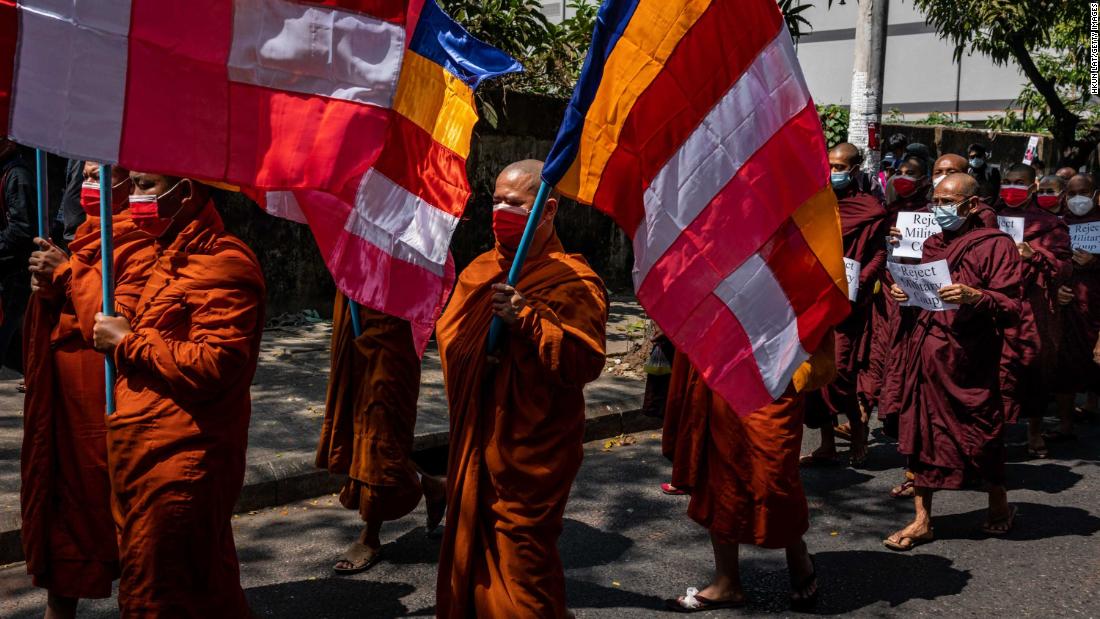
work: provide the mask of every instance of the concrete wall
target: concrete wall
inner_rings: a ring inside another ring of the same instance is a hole
[[[896,133],[901,133],[909,137],[912,142],[919,142],[928,146],[935,156],[950,153],[966,155],[969,144],[974,143],[984,144],[991,150],[990,163],[1002,168],[1006,168],[1016,163],[1021,163],[1029,140],[1032,134],[1020,133],[993,133],[976,129],[964,129],[940,126],[893,124],[883,124],[881,138],[883,140]],[[1052,173],[1056,162],[1051,160],[1055,156],[1052,137],[1040,135],[1039,148],[1039,157],[1047,166],[1048,173]]]

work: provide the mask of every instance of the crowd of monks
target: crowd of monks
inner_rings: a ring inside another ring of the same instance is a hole
[[[847,258],[860,264],[859,290],[850,315],[794,375],[784,395],[761,410],[739,415],[710,389],[682,352],[675,352],[664,406],[664,451],[674,464],[667,492],[690,495],[687,514],[710,532],[715,562],[714,582],[666,601],[669,610],[692,612],[745,604],[737,563],[740,543],[786,550],[793,610],[809,610],[818,598],[815,563],[803,540],[810,521],[799,468],[838,464],[836,436],[847,437],[853,466],[865,458],[871,414],[877,415],[909,464],[894,496],[914,496],[915,520],[883,541],[898,552],[932,541],[931,504],[936,489],[985,488],[990,498],[986,534],[1005,535],[1016,513],[1005,492],[1005,425],[1026,419],[1032,456],[1046,457],[1049,443],[1072,440],[1075,396],[1097,386],[1098,272],[1094,255],[1072,249],[1066,224],[1100,221],[1092,178],[1075,174],[1039,178],[1031,166],[1014,166],[1005,174],[996,199],[983,198],[973,162],[952,154],[932,162],[919,148],[902,154],[882,180],[862,170],[859,150],[843,143],[829,152]],[[79,599],[109,597],[116,579],[122,617],[246,617],[251,615],[241,586],[230,518],[243,482],[252,381],[264,322],[264,281],[255,257],[241,241],[226,233],[206,185],[193,180],[112,169],[115,302],[111,317],[102,312],[98,164],[86,163],[81,202],[88,215],[66,251],[41,238],[30,262],[33,291],[24,329],[26,396],[22,473],[23,538],[28,571],[48,595],[46,617],[73,617]],[[548,199],[517,284],[505,281],[541,183],[542,163],[529,160],[509,165],[496,180],[492,221],[496,245],[465,268],[435,331],[451,416],[446,479],[424,472],[412,459],[421,366],[408,322],[335,299],[329,386],[316,466],[346,477],[339,495],[342,505],[359,513],[364,529],[333,567],[340,574],[360,573],[384,559],[379,530],[427,502],[427,528],[442,537],[435,612],[442,618],[570,618],[558,545],[567,498],[581,465],[585,422],[584,387],[603,372],[609,300],[603,283],[581,256],[565,253],[554,227],[558,200]],[[895,219],[906,211],[932,214],[943,230],[925,241],[921,262],[947,260],[952,282],[938,296],[959,309],[937,312],[914,308],[887,268],[900,235]],[[1024,218],[1025,238],[1019,244],[998,228],[998,215]],[[105,417],[105,356],[114,364],[116,409]],[[803,426],[821,430],[821,448],[802,456]],[[1061,424],[1044,434],[1041,419],[1053,397]],[[492,320],[502,321],[505,335],[492,351],[486,337]]]

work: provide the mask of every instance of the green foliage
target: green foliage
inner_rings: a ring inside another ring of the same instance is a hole
[[[848,135],[849,119],[850,117],[848,108],[833,104],[828,105],[818,105],[817,109],[823,128],[828,149],[838,144],[847,141]]]
[[[804,4],[799,0],[779,0],[778,4],[782,12],[788,29],[792,38],[797,41],[803,33],[803,27],[812,31],[812,27],[810,23],[801,13],[808,9],[813,7],[813,4]]]

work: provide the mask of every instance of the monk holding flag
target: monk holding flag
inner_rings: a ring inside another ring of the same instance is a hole
[[[914,319],[901,321],[900,346],[893,351],[902,367],[899,400],[899,451],[908,456],[909,469],[914,476],[915,520],[883,541],[887,548],[904,552],[934,539],[931,516],[933,492],[943,489],[962,489],[972,482],[984,482],[989,495],[989,513],[982,530],[989,535],[1005,535],[1011,528],[1016,510],[1008,504],[1004,480],[1004,416],[999,389],[998,370],[1005,328],[1019,318],[1021,270],[1019,254],[1011,238],[996,229],[983,227],[975,210],[979,203],[977,181],[967,174],[957,173],[946,177],[934,190],[932,209],[943,232],[930,237],[923,246],[923,263],[947,260],[952,284],[939,290],[941,300],[959,307],[946,311],[917,310]],[[895,283],[889,292],[896,303],[905,303],[909,296]]]
[[[88,162],[82,165],[83,185],[79,199],[86,217],[69,246],[71,257],[44,239],[35,239],[39,249],[30,256],[33,294],[24,327],[24,346],[27,387],[21,469],[22,537],[28,570],[37,585],[48,590],[48,617],[74,617],[79,598],[108,598],[119,570],[115,525],[111,515],[106,446],[104,357],[93,349],[93,330],[96,314],[102,310],[99,163]],[[115,281],[115,307],[121,315],[131,316],[153,259],[152,239],[135,228],[127,212],[130,183],[128,171],[116,167],[111,170],[114,260],[124,274]]]
[[[192,180],[132,172],[131,216],[135,226],[152,239],[155,255],[132,316],[96,317],[94,336],[96,349],[111,354],[118,368],[117,411],[107,418],[107,448],[115,517],[119,533],[122,574],[118,588],[122,616],[248,617],[249,611],[240,583],[230,519],[243,482],[248,427],[251,409],[249,387],[256,368],[263,325],[265,285],[255,257],[242,242],[226,233],[206,187]],[[132,276],[129,267],[119,278]]]
[[[359,308],[361,335],[354,335],[350,308],[345,295],[338,293],[334,309],[331,368],[325,414],[317,456],[317,466],[347,477],[339,497],[342,505],[358,511],[365,524],[364,529],[334,568],[339,573],[349,574],[365,571],[380,560],[381,542],[379,536],[383,522],[402,518],[416,508],[423,496],[428,500],[427,530],[432,531],[441,521],[445,507],[445,489],[441,480],[419,473],[412,459],[421,371],[421,361],[414,344],[410,322],[364,307]]]
[[[539,188],[542,163],[526,160],[509,166],[498,176],[494,198],[493,226],[496,248],[478,257],[462,272],[452,298],[438,326],[437,335],[450,408],[451,434],[448,473],[448,511],[437,586],[437,615],[444,618],[567,617],[563,568],[557,549],[566,501],[581,463],[585,415],[583,386],[600,376],[605,360],[605,332],[609,302],[602,282],[581,257],[565,253],[553,227],[557,201],[549,199],[516,287],[504,283]],[[494,315],[507,325],[501,346],[489,356],[486,341]]]

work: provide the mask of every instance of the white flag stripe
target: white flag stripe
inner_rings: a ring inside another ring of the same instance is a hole
[[[797,316],[780,284],[760,254],[753,254],[731,275],[717,286],[714,292],[731,310],[746,332],[766,388],[773,398],[778,398],[785,392],[796,370],[810,356],[803,347],[799,336]]]
[[[230,80],[278,90],[309,94],[369,104],[387,108],[392,105],[404,53],[405,31],[403,26],[380,20],[364,14],[282,0],[235,0],[233,40],[228,63]]]
[[[129,0],[23,0],[20,4],[19,44],[14,73],[13,98],[10,122],[12,139],[25,145],[43,148],[60,155],[109,163],[117,163],[120,148],[129,50],[128,39],[131,5]]]
[[[364,176],[358,191],[355,206],[345,226],[346,231],[366,240],[394,257],[422,267],[442,277],[449,250],[449,242],[458,223],[458,218],[431,205],[372,168]]]
[[[635,269],[635,287],[640,287],[651,269],[678,237],[712,201],[752,156],[781,128],[807,106],[810,100],[787,29],[783,27],[778,36],[770,42],[657,175],[645,195],[645,219],[634,233]],[[769,105],[761,106],[760,101],[770,101]]]

